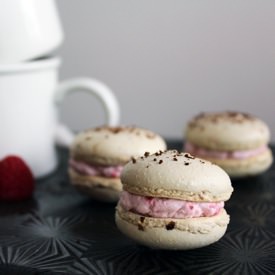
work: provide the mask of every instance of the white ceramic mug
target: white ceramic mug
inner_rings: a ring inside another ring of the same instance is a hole
[[[41,177],[53,171],[57,164],[57,159],[55,149],[56,142],[69,146],[75,135],[63,125],[59,125],[58,120],[58,107],[64,98],[69,93],[84,90],[101,101],[106,114],[106,124],[115,126],[119,123],[119,106],[116,98],[111,90],[102,83],[96,80],[88,78],[81,78],[68,80],[58,84],[58,70],[60,62],[60,58],[50,58],[40,60],[10,65],[0,65],[0,123],[1,127],[0,144],[0,159],[8,155],[19,155],[28,163],[32,170],[35,177]]]
[[[57,48],[63,42],[63,32],[55,1],[53,0],[0,0],[0,64],[9,63],[16,63],[37,58],[43,56],[47,55]]]

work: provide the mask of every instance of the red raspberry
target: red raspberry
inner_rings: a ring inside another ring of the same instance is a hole
[[[30,169],[27,165],[20,157],[16,156],[6,156],[0,163],[0,200],[13,201],[18,201],[30,198],[32,195],[34,188],[34,179],[32,173]]]

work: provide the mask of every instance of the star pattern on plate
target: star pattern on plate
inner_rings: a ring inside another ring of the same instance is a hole
[[[236,207],[237,214],[232,213],[231,218],[229,229],[230,230],[233,228],[240,231],[245,231],[249,235],[255,238],[259,237],[260,238],[264,237],[265,238],[275,238],[275,231],[274,233],[275,225],[275,205],[259,201],[245,205],[243,205]]]
[[[175,268],[187,270],[192,274],[251,274],[275,274],[275,240],[267,239],[263,239],[259,240],[250,236],[245,232],[236,231],[226,235],[219,241],[207,247],[194,250],[177,252],[169,255],[169,264]],[[185,269],[182,264],[181,261],[185,261]]]
[[[84,238],[78,232],[79,228],[85,223],[87,217],[75,214],[75,215],[63,217],[53,217],[55,216],[45,217],[41,216],[37,213],[33,213],[32,215],[28,215],[21,223],[16,225],[8,232],[8,236],[1,236],[1,240],[5,238],[9,239],[8,245],[27,248],[37,249],[41,251],[45,250],[49,254],[58,254],[68,256],[80,256],[83,252],[87,250],[91,243],[91,241]],[[13,239],[9,236],[14,236]]]
[[[160,264],[157,266],[151,262],[151,258],[147,259],[146,263],[138,262],[138,258],[134,265],[133,262],[129,262],[128,265],[120,264],[116,262],[109,262],[106,260],[95,260],[91,258],[81,258],[72,265],[68,269],[69,274],[73,273],[74,274],[92,275],[90,274],[99,275],[110,275],[123,274],[144,275],[148,274],[169,275],[175,275],[180,273],[174,270],[167,271],[169,270],[164,270]]]
[[[64,270],[66,269],[68,264],[71,260],[69,256],[60,255],[58,252],[49,254],[44,248],[40,247],[34,249],[31,245],[29,248],[23,247],[25,248],[14,248],[9,246],[7,247],[0,247],[0,264],[3,269],[17,270],[19,267],[21,271],[20,275],[21,274],[31,274],[31,272],[37,272],[33,274],[39,274],[37,270],[45,270],[43,271],[53,270],[60,273],[60,272],[64,274]],[[23,273],[28,272],[30,273]]]

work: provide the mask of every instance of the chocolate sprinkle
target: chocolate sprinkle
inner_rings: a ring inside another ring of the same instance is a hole
[[[155,154],[155,156],[161,156],[163,153],[160,149],[158,153],[157,151]]]
[[[146,157],[147,157],[151,154],[149,152],[145,152],[144,155]]]
[[[166,229],[169,230],[173,230],[175,226],[175,222],[173,221],[169,222],[166,226]]]
[[[132,163],[136,163],[136,159],[134,157],[130,158],[132,159]]]
[[[158,162],[159,164],[163,163],[163,160],[161,160]]]
[[[153,133],[147,133],[146,136],[148,139],[153,139],[157,136]]]
[[[185,156],[185,157],[190,159],[194,159],[196,158],[191,155],[187,153],[183,155]]]
[[[145,219],[146,218],[142,216],[141,218],[140,216],[140,222],[143,223]]]

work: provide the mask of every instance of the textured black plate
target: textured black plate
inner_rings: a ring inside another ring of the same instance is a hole
[[[70,186],[67,175],[68,151],[59,148],[60,166],[54,174],[37,182],[37,188],[33,199],[22,203],[10,204],[4,203],[0,204],[0,274],[29,274],[98,274],[102,275],[113,274],[248,274],[275,274],[275,166],[261,176],[233,182],[235,191],[231,199],[226,204],[226,208],[231,216],[231,221],[225,236],[218,242],[207,247],[190,251],[163,251],[153,250],[136,244],[118,231],[114,222],[114,205],[96,202],[78,193]],[[169,148],[181,149],[182,143],[176,142],[169,142]]]

